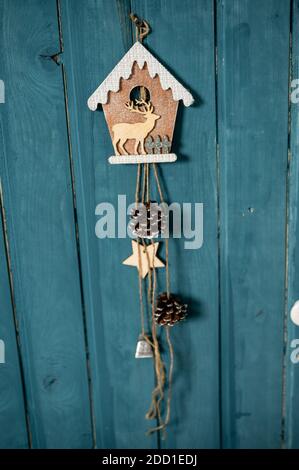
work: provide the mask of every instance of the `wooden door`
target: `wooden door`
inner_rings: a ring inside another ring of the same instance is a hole
[[[299,444],[299,413],[296,405],[299,365],[290,360],[292,340],[299,338],[299,328],[289,320],[290,309],[299,296],[299,253],[296,240],[298,213],[298,103],[291,99],[299,74],[299,6],[296,0],[32,0],[1,0],[0,5],[0,84],[5,85],[5,102],[0,103],[1,134],[0,151],[1,199],[0,275],[0,338],[5,346],[5,364],[0,362],[0,447],[7,448],[139,448],[297,448]],[[103,201],[118,205],[118,195],[126,195],[128,204],[134,200],[136,169],[133,165],[111,166],[106,162],[113,149],[102,111],[92,113],[86,105],[89,96],[134,42],[134,33],[129,16],[131,10],[147,20],[153,29],[144,44],[195,96],[195,105],[185,110],[180,105],[173,146],[179,161],[161,168],[169,201],[204,204],[204,244],[199,250],[184,250],[183,240],[170,240],[171,288],[188,299],[190,314],[187,322],[173,328],[175,363],[171,423],[164,441],[159,435],[145,436],[148,425],[144,418],[155,381],[151,360],[135,360],[134,351],[139,331],[138,279],[133,269],[124,268],[120,262],[129,255],[129,239],[98,239],[95,235],[95,206]]]

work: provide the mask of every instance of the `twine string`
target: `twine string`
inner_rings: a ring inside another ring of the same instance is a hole
[[[147,162],[146,165],[146,172],[147,176],[146,181],[146,202],[149,203],[150,203],[150,166]]]
[[[172,386],[174,363],[174,352],[171,340],[169,326],[166,327],[166,337],[168,346],[170,361],[168,376],[168,392],[166,404],[166,412],[165,419],[163,422],[161,411],[161,405],[164,399],[164,391],[166,380],[165,366],[161,354],[157,334],[157,329],[155,321],[155,299],[157,280],[154,262],[155,258],[154,240],[150,239],[153,247],[151,261],[148,250],[148,246],[143,238],[138,237],[137,241],[138,245],[138,266],[139,288],[139,295],[142,337],[152,347],[154,355],[154,365],[155,369],[156,385],[152,392],[152,398],[150,406],[146,416],[147,419],[157,419],[159,424],[148,431],[149,434],[162,430],[165,439],[165,430],[170,420],[171,403],[172,395]],[[151,304],[152,328],[151,327],[152,339],[145,333],[145,325],[143,297],[142,272],[141,250],[142,246],[145,251],[148,264],[148,300]],[[138,207],[140,197],[141,179],[142,183],[141,197],[142,203],[146,202],[150,202],[150,164],[138,164],[135,197],[135,207]],[[166,286],[168,299],[170,294],[169,263],[168,264],[169,252],[168,240],[167,238],[165,246],[166,270]],[[161,202],[163,203],[164,199],[156,165],[157,164],[153,163],[154,174]]]
[[[143,204],[148,203],[149,203],[149,166],[148,164],[144,164],[144,178],[143,182],[142,199]],[[142,242],[146,256],[148,265],[148,301],[150,304],[151,300],[152,280],[152,276],[151,265],[146,243],[144,239],[142,238]],[[143,211],[145,208],[145,215],[147,221],[147,207],[143,207]]]
[[[135,200],[135,209],[137,209],[139,201],[140,184],[141,174],[141,165],[142,164],[138,163],[137,174],[136,183]]]
[[[166,325],[166,336],[168,347],[170,359],[170,363],[168,377],[168,393],[166,411],[166,417],[164,422],[159,427],[159,429],[163,430],[163,436],[165,439],[165,430],[169,422],[170,418],[172,391],[173,374],[174,366],[174,351],[171,339],[170,332],[170,327]],[[166,271],[166,287],[167,297],[170,298],[170,285],[169,262],[169,240],[167,237],[165,240],[165,249]],[[164,203],[164,199],[157,168],[157,164],[153,163],[154,174],[161,203]]]
[[[146,20],[141,20],[136,14],[132,13],[130,13],[130,17],[132,21],[135,25],[135,28],[136,42],[138,41],[142,42],[145,37],[150,33],[150,27]]]
[[[170,296],[170,283],[169,262],[169,241],[168,237],[166,238],[165,239],[165,251],[166,271],[166,289],[168,300]],[[156,163],[153,163],[154,174],[161,202],[162,203],[164,204],[164,198],[160,182]]]
[[[165,368],[159,349],[158,348],[159,359],[156,363],[156,370],[157,384],[155,388],[152,393],[152,401],[151,406],[147,415],[148,419],[158,419],[158,426],[149,429],[148,434],[151,434],[158,431],[164,427],[161,415],[161,403],[164,397],[164,388],[166,379]],[[154,265],[154,258],[155,254],[153,249],[153,279],[152,302],[152,332],[153,338],[157,338],[155,318],[155,302],[156,280],[156,271]],[[157,371],[157,365],[160,368]],[[152,239],[152,246],[154,243]]]
[[[142,264],[141,262],[140,243],[138,243],[138,268],[139,292],[140,309],[141,319],[141,333],[144,338],[145,334],[145,330],[144,313],[143,297],[142,288],[142,275],[141,277]]]
[[[142,282],[142,278],[141,273],[142,269],[141,258],[140,246],[139,239],[137,239],[138,249],[138,273],[139,295],[140,310],[141,322],[141,333],[144,338],[145,334],[145,330],[144,311],[143,299]],[[136,185],[135,198],[135,206],[136,210],[138,208],[139,200],[140,185],[141,175],[141,164],[138,164],[137,173]]]
[[[162,420],[161,415],[161,403],[164,397],[164,389],[166,377],[165,372],[165,367],[161,355],[158,341],[157,336],[156,325],[154,316],[155,310],[155,302],[156,280],[156,272],[154,267],[153,268],[153,280],[152,297],[151,301],[152,305],[152,335],[155,347],[154,349],[155,355],[155,364],[156,382],[156,386],[152,392],[152,401],[148,412],[146,415],[146,419],[157,419],[160,424]],[[150,434],[157,431],[160,427],[159,426],[149,429],[148,434]],[[153,251],[153,266],[154,266],[154,256],[155,256]]]
[[[152,258],[153,274],[152,272],[149,253],[144,239],[138,237],[138,255],[139,289],[139,296],[141,319],[142,338],[152,347],[154,356],[154,364],[156,380],[156,385],[152,393],[152,400],[148,411],[146,414],[146,419],[153,419],[157,418],[161,423],[161,406],[164,396],[164,390],[166,377],[165,368],[160,351],[157,335],[156,325],[154,320],[155,302],[156,279],[156,275],[154,267],[154,262],[155,252],[153,248],[153,260]],[[145,332],[144,309],[143,298],[142,273],[141,248],[142,246],[145,251],[147,259],[149,272],[148,283],[148,298],[152,305],[152,341]],[[142,177],[142,192],[141,197],[142,203],[149,202],[150,194],[149,171],[149,164],[143,164],[141,170],[141,165],[138,166],[137,174],[135,198],[135,205],[137,208],[139,201],[139,196]],[[154,432],[157,428],[149,430],[150,433]]]

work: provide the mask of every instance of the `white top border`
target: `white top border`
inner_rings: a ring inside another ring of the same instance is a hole
[[[159,76],[162,89],[164,90],[171,89],[174,101],[183,100],[185,106],[190,106],[194,101],[194,100],[190,92],[183,87],[158,61],[140,42],[136,42],[126,54],[102,83],[88,99],[88,107],[95,112],[99,103],[102,104],[107,104],[108,95],[109,91],[118,92],[121,78],[128,79],[131,75],[134,62],[138,63],[138,65],[141,70],[146,62],[151,79],[152,78],[157,75]]]

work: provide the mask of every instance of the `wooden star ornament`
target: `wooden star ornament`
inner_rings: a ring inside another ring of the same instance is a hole
[[[159,246],[159,242],[147,245],[146,249],[143,245],[132,239],[132,248],[133,254],[123,261],[123,265],[133,266],[137,268],[140,273],[142,278],[145,278],[148,273],[150,269],[157,268],[165,267],[164,263],[156,256],[157,251]]]

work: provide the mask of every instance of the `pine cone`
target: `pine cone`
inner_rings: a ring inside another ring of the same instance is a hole
[[[131,219],[129,226],[131,231],[133,235],[142,238],[148,238],[146,239],[156,238],[164,233],[167,226],[167,215],[163,209],[159,207],[158,202],[152,201],[147,203],[139,205],[138,208],[133,208],[130,215]]]
[[[156,309],[155,312],[155,320],[157,324],[161,325],[165,325],[172,326],[176,323],[186,318],[187,312],[187,304],[182,304],[179,299],[172,294],[169,295],[169,299],[167,296],[167,293],[164,292],[158,296]]]

